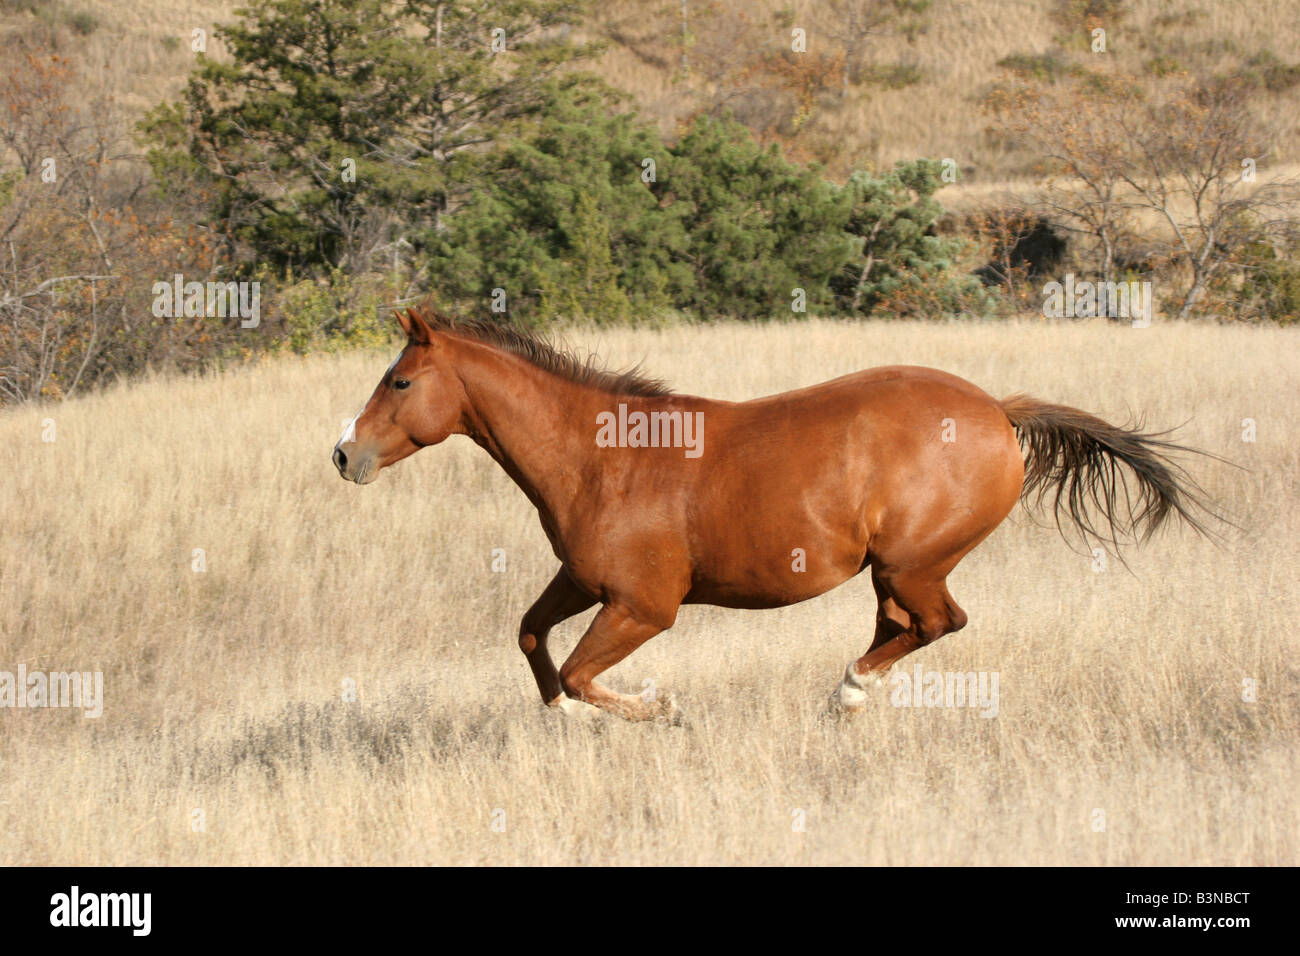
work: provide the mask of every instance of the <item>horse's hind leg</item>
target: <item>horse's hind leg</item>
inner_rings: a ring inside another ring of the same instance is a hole
[[[869,652],[877,649],[908,630],[911,625],[911,616],[901,608],[885,588],[878,574],[873,568],[872,580],[878,601],[875,634]]]
[[[860,710],[866,702],[868,691],[882,682],[883,676],[895,662],[910,653],[964,627],[968,617],[948,592],[944,578],[923,574],[889,576],[877,574],[873,568],[873,578],[880,601],[875,639],[867,653],[849,665],[841,682],[832,698],[832,703],[845,710]]]
[[[587,609],[596,603],[596,599],[576,588],[565,569],[561,568],[539,597],[524,615],[520,625],[519,644],[528,661],[544,703],[551,705],[560,703],[563,696],[559,675],[547,649],[547,641],[551,628],[566,619]]]

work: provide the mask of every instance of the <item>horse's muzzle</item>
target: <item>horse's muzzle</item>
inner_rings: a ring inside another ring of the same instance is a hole
[[[375,466],[375,456],[362,453],[354,443],[336,445],[332,455],[332,459],[341,476],[358,484],[367,484],[377,477],[378,470]]]

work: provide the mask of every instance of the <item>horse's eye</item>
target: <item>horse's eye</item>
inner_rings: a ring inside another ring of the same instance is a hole
[[[407,389],[411,384],[409,380],[401,379],[395,379],[392,384],[392,387],[397,390]]]

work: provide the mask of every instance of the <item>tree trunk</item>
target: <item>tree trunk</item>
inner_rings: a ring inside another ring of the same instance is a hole
[[[859,308],[862,296],[863,286],[869,277],[869,273],[874,263],[874,255],[868,254],[855,287],[854,295],[852,301],[851,311],[856,314]]]
[[[1185,297],[1177,317],[1181,320],[1188,318],[1192,310],[1202,297],[1205,287],[1205,280],[1203,275],[1196,273],[1192,285]]]
[[[869,277],[869,273],[874,263],[874,253],[871,248],[884,223],[883,219],[877,221],[869,235],[865,240],[863,251],[867,256],[855,287],[851,308],[855,315],[860,305],[864,285]]]

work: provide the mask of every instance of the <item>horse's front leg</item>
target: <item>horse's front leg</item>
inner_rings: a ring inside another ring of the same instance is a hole
[[[651,701],[638,696],[615,693],[595,683],[594,678],[623,659],[648,640],[671,625],[676,616],[676,607],[657,613],[634,609],[626,604],[611,602],[599,611],[586,632],[560,670],[560,684],[570,699],[590,704],[629,720],[637,721],[663,718],[679,722],[680,712],[670,696],[658,695]]]
[[[544,591],[524,615],[520,625],[519,644],[528,661],[544,703],[551,705],[560,705],[564,698],[558,673],[546,645],[551,628],[562,621],[591,607],[596,603],[596,599],[582,591],[574,584],[565,569],[561,567]]]

